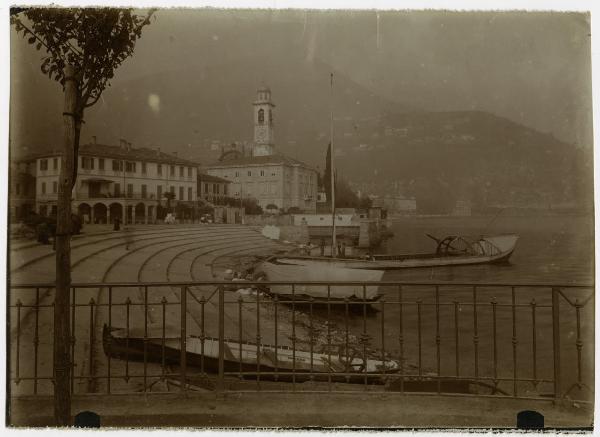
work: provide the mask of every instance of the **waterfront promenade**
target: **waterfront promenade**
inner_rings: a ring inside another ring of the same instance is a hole
[[[83,235],[75,237],[72,242],[72,283],[149,282],[176,282],[212,280],[221,280],[223,271],[226,267],[239,268],[239,263],[250,257],[263,256],[282,250],[289,250],[290,246],[267,239],[255,228],[236,225],[153,225],[132,227],[116,232],[105,226],[87,227]],[[105,374],[107,363],[102,348],[102,326],[110,320],[106,307],[109,298],[107,289],[90,288],[76,290],[75,309],[71,316],[73,320],[74,393],[91,393],[103,391],[105,383],[101,376]],[[38,298],[32,290],[24,290],[11,294],[11,304],[22,303],[19,327],[16,311],[11,311],[11,369],[15,372],[17,343],[20,349],[19,375],[34,375],[36,365],[39,370],[38,376],[50,377],[52,369],[52,312],[53,290],[40,288]],[[124,328],[128,320],[132,331],[143,332],[145,316],[150,328],[162,329],[163,319],[168,331],[178,330],[180,325],[180,289],[173,287],[149,287],[147,294],[147,316],[143,308],[145,290],[141,288],[125,289],[114,287],[111,293],[113,309],[110,315],[112,326]],[[10,272],[12,284],[54,282],[55,256],[51,246],[28,242],[14,242],[11,246]],[[194,287],[188,295],[187,335],[200,335],[217,336],[217,307],[214,287]],[[243,332],[247,340],[255,340],[256,312],[245,307],[243,321]],[[27,394],[33,392],[33,381],[23,380],[18,384],[12,384],[11,389],[14,394]],[[227,305],[224,316],[231,322],[238,320],[238,305]],[[142,384],[140,378],[122,382],[122,390],[131,391]],[[49,379],[36,385],[35,390],[39,393],[51,393],[52,387]],[[228,322],[225,335],[237,339],[238,326]],[[129,362],[127,371],[132,375],[141,374],[141,364]],[[290,329],[281,323],[279,328],[283,344]],[[43,307],[37,313],[26,305],[34,305],[37,298]],[[148,373],[160,373],[160,366],[149,364]],[[112,372],[118,371],[124,364],[113,359]],[[269,332],[269,320],[261,320],[265,332]],[[30,343],[31,338],[38,342],[37,353]],[[203,328],[201,303],[204,298],[205,303]],[[111,389],[119,391],[119,381],[114,381]],[[17,335],[27,340],[17,341]],[[127,299],[133,303],[126,307]]]
[[[328,393],[329,387],[297,383],[294,394],[287,383],[260,382],[263,393],[253,393],[258,385],[248,380],[243,392],[217,393],[210,379],[181,394],[177,366],[138,363],[107,359],[102,349],[102,326],[110,320],[114,327],[128,326],[142,333],[145,320],[154,331],[164,324],[179,334],[181,289],[171,286],[135,287],[107,288],[81,288],[77,290],[73,313],[73,411],[94,410],[103,416],[103,426],[419,426],[514,426],[518,411],[532,408],[545,414],[547,426],[588,426],[592,421],[593,404],[562,399],[516,399],[509,396],[471,398],[450,395],[389,393],[383,386],[373,386],[350,393],[339,383]],[[225,268],[241,268],[239,263],[294,247],[264,238],[257,228],[233,225],[153,225],[132,227],[116,233],[107,227],[86,227],[86,233],[72,240],[73,283],[219,281]],[[35,289],[10,291],[11,306],[20,301],[21,307],[11,307],[10,320],[11,420],[14,425],[44,425],[52,423],[52,311],[53,291],[41,287],[36,298]],[[291,310],[280,304],[277,329],[273,325],[272,301],[264,298],[257,313],[256,297],[231,292],[226,294],[232,303],[225,305],[225,336],[236,339],[241,332],[244,341],[256,341],[259,334],[261,342],[272,343],[273,332],[279,332],[279,344],[290,344],[290,338],[307,338],[306,323],[291,324]],[[52,247],[30,242],[12,242],[11,251],[11,283],[52,283],[54,279],[54,254]],[[191,287],[187,292],[187,336],[218,336],[218,305],[214,287]],[[198,369],[187,368],[189,378],[198,377]],[[164,371],[174,373],[174,377],[160,378]],[[413,353],[405,365],[415,362],[417,354]],[[444,363],[453,354],[444,351]],[[540,334],[540,348],[547,338]],[[37,374],[37,383],[27,378]],[[126,374],[127,378],[105,376]],[[109,299],[113,309],[107,313]],[[394,309],[385,311],[390,317]],[[38,302],[38,312],[32,306]],[[482,415],[482,405],[487,413]]]

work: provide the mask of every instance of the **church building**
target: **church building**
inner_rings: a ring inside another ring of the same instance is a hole
[[[312,213],[316,212],[317,190],[317,170],[298,160],[276,152],[274,133],[274,105],[271,99],[271,92],[269,88],[263,87],[258,90],[256,100],[253,104],[254,138],[251,157],[237,151],[223,153],[218,162],[205,168],[207,173],[230,181],[229,190],[230,196],[244,199],[255,198],[264,211],[276,209],[283,213],[291,208],[298,209],[303,212]]]

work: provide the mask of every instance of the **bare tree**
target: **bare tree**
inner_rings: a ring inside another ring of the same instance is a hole
[[[71,339],[69,309],[71,277],[70,241],[71,237],[71,193],[76,180],[79,143],[85,109],[95,104],[114,76],[115,70],[133,53],[136,41],[140,38],[143,27],[149,24],[153,9],[146,15],[136,15],[129,9],[101,8],[29,8],[31,9],[11,9],[11,24],[27,41],[43,54],[40,71],[63,86],[65,97],[63,114],[64,128],[64,139],[58,190],[56,244],[56,287],[54,321],[54,414],[57,427],[71,425],[70,373],[71,369],[70,344]]]

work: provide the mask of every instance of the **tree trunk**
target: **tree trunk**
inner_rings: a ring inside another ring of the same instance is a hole
[[[71,340],[70,323],[70,311],[71,259],[70,253],[71,225],[71,200],[73,181],[74,159],[74,149],[76,136],[75,121],[75,115],[77,99],[77,86],[74,69],[71,65],[65,66],[64,105],[63,121],[64,125],[64,140],[58,188],[57,212],[56,249],[56,292],[54,312],[54,414],[56,426],[71,426],[71,404],[70,381],[71,366],[70,347]]]

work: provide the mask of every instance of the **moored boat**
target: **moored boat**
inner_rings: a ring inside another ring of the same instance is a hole
[[[291,258],[283,257],[275,257],[266,260],[257,267],[257,273],[264,273],[267,280],[275,282],[296,282],[300,281],[313,282],[335,282],[339,281],[356,282],[377,282],[381,280],[384,272],[380,270],[359,269],[347,268],[342,265],[338,265],[322,262],[307,263],[287,261]],[[339,301],[346,299],[370,302],[376,301],[380,296],[377,285],[310,285],[301,283],[293,285],[270,285],[265,290],[270,294],[287,299],[302,300],[313,300],[318,302]]]
[[[229,373],[249,372],[244,378],[254,380],[259,372],[261,380],[295,381],[300,382],[308,380],[330,380],[336,382],[364,383],[366,378],[369,383],[382,383],[381,375],[397,373],[400,369],[399,363],[391,359],[384,361],[361,356],[354,351],[338,348],[336,353],[315,353],[287,347],[236,341],[227,339],[224,343],[224,372]],[[142,330],[117,328],[104,325],[103,332],[103,347],[106,355],[118,359],[132,361],[142,361],[170,364],[179,364],[181,360],[181,342],[177,332],[172,329],[165,330],[164,336],[161,328],[155,329],[149,328],[145,336]],[[186,338],[186,365],[202,369],[207,373],[218,373],[219,361],[219,342],[217,338],[190,336]]]
[[[430,253],[396,254],[369,255],[364,257],[354,257],[338,258],[311,256],[298,256],[288,255],[277,257],[276,262],[281,265],[287,265],[304,266],[308,268],[327,265],[333,268],[383,270],[389,270],[411,268],[469,265],[507,262],[516,247],[519,236],[512,234],[504,235],[475,237],[461,236],[451,236],[441,239],[434,238],[438,244],[435,252]]]

